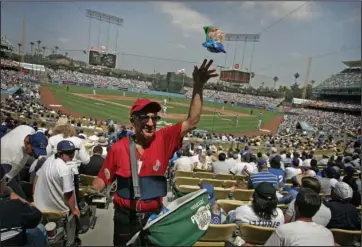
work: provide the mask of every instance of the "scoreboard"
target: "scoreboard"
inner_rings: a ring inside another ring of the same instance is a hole
[[[110,68],[115,68],[116,64],[116,54],[107,53],[105,52],[101,52],[93,50],[90,50],[89,53],[89,64],[91,65],[98,66],[102,66]]]
[[[228,82],[237,83],[248,84],[250,80],[250,73],[248,72],[236,70],[224,70],[226,71],[221,71],[220,78],[220,80]]]

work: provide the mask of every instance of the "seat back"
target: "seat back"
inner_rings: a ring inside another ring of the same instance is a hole
[[[231,180],[233,179],[233,175],[231,174],[216,174],[215,177],[215,179],[224,180]]]
[[[236,180],[225,180],[224,183],[224,188],[230,188],[236,185]]]
[[[241,201],[235,200],[230,200],[226,199],[228,200],[217,200],[217,202],[223,210],[227,213],[228,213],[232,210],[234,210],[238,207],[242,205],[247,205],[252,203],[250,202]]]
[[[205,172],[213,174],[212,173],[212,172],[208,170],[195,168],[193,171],[196,172]]]
[[[252,195],[253,197],[254,190],[248,190],[236,189],[233,193],[233,199],[243,201],[251,201],[252,199]]]
[[[175,183],[177,190],[180,185],[189,185],[198,186],[200,181],[200,179],[196,178],[179,177],[176,177],[175,179]]]
[[[215,187],[223,187],[224,182],[223,180],[211,179],[201,179],[200,183],[201,182],[202,183],[206,183],[211,184]]]
[[[232,237],[234,232],[237,228],[237,225],[235,224],[210,224],[205,234],[200,240],[201,241],[223,242],[225,242],[230,238]]]
[[[227,188],[215,187],[214,190],[216,200],[223,199],[229,199],[229,195],[231,192],[231,190]]]
[[[250,176],[240,175],[235,175],[233,179],[236,180],[248,181],[249,177]]]
[[[194,177],[194,173],[193,172],[185,171],[176,171],[175,176],[176,177],[185,177],[192,178]]]
[[[195,176],[196,178],[205,179],[212,179],[214,176],[214,174],[209,172],[195,172]]]
[[[247,224],[241,224],[240,227],[239,232],[239,236],[246,242],[252,244],[257,244],[261,245],[265,243],[269,238],[273,232],[274,232],[275,228],[272,228],[255,226]]]
[[[180,185],[178,188],[179,191],[183,193],[190,193],[201,189],[200,188],[199,186],[187,185]]]
[[[335,229],[330,229],[334,237],[334,241],[340,245],[343,246],[353,246],[356,242],[360,241],[362,232],[361,230],[349,230],[337,229],[333,228]]]
[[[80,175],[80,181],[81,185],[86,186],[91,186],[93,182],[93,181],[96,177],[97,176],[92,176],[81,174]]]

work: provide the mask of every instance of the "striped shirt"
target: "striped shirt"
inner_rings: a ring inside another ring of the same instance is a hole
[[[277,176],[272,173],[268,171],[262,171],[258,173],[256,173],[251,175],[249,179],[249,188],[255,189],[255,188],[259,183],[264,182],[268,182],[273,184],[276,189],[280,188],[279,187],[278,179]]]

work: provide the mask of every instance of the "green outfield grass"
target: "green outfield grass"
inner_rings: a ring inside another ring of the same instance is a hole
[[[129,115],[129,109],[112,104],[111,102],[132,106],[133,100],[107,100],[107,102],[103,102],[74,95],[71,93],[86,94],[93,94],[93,88],[89,88],[73,86],[69,86],[71,92],[66,92],[66,86],[63,86],[51,84],[43,84],[42,86],[50,89],[58,101],[66,108],[75,113],[82,115],[96,118],[111,119],[124,123],[128,123]],[[202,117],[198,128],[221,133],[224,132],[247,132],[256,130],[259,112],[263,112],[263,123],[270,121],[277,113],[256,109],[254,109],[254,115],[250,117],[240,117],[238,126],[236,128],[234,123],[235,117],[226,117],[222,116],[218,118],[210,116],[206,116]],[[202,114],[214,115],[221,110],[222,106],[227,110],[248,114],[250,113],[250,108],[240,107],[233,107],[230,105],[205,102],[203,105],[216,108],[216,111],[204,110]],[[188,114],[188,107],[184,106],[173,105],[172,102],[180,102],[189,104],[190,100],[188,99],[172,98],[171,103],[166,111],[170,114]],[[157,100],[163,100],[165,96],[157,96],[146,94],[141,94],[126,92],[124,96],[133,97],[145,97]],[[123,92],[121,91],[106,90],[97,88],[96,91],[96,95],[114,95],[123,96]],[[165,120],[172,123],[179,121],[175,119],[168,119],[166,115]]]

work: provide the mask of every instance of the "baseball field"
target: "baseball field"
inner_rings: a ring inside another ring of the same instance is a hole
[[[93,95],[93,88],[80,87],[76,86],[69,86],[69,93],[64,85],[47,84],[43,84],[40,91],[42,103],[55,110],[60,110],[75,117],[86,116],[98,119],[112,119],[124,124],[128,124],[130,108],[133,102],[138,98],[147,98],[155,100],[163,104],[164,96],[156,96],[148,94],[142,94],[102,89],[96,88],[96,95]],[[253,110],[253,115],[250,115],[250,108],[248,108],[208,102],[204,102],[201,120],[198,129],[202,129],[218,133],[232,133],[236,135],[243,135],[274,134],[277,130],[282,117],[275,112],[256,109]],[[172,98],[167,104],[167,109],[166,114],[160,113],[162,120],[173,123],[184,120],[187,117],[190,101],[189,99]],[[259,112],[262,112],[262,125],[261,130],[257,130]],[[234,124],[236,116],[240,117],[238,125]]]

